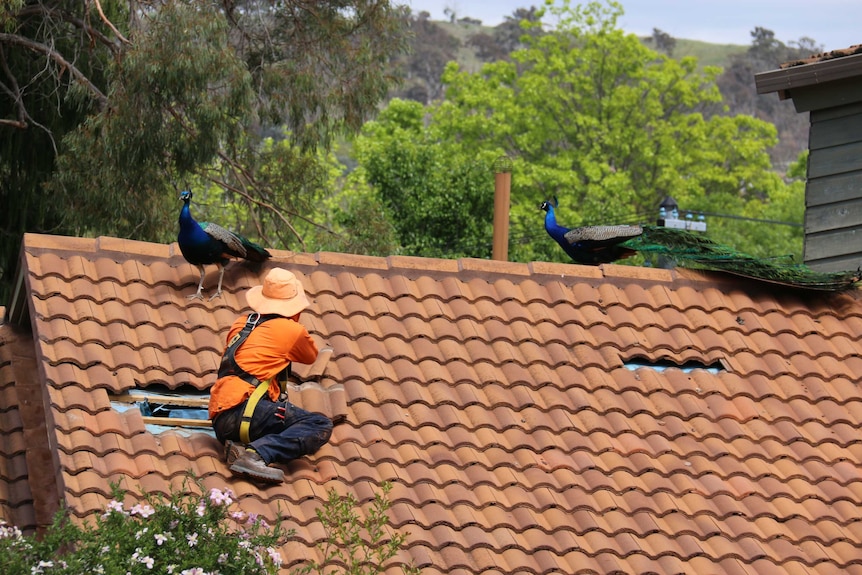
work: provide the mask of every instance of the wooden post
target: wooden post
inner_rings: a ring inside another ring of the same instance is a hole
[[[508,261],[509,219],[511,176],[511,165],[507,158],[501,157],[495,166],[495,184],[493,232],[492,260]]]

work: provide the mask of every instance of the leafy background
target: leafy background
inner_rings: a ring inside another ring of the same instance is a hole
[[[580,4],[559,0],[545,9],[521,8],[493,29],[469,18],[440,22],[384,0],[324,0],[313,8],[300,1],[164,2],[0,0],[0,132],[0,299],[9,299],[22,235],[27,231],[87,237],[106,235],[161,242],[175,241],[180,189],[194,190],[193,214],[200,221],[215,221],[268,247],[304,251],[329,250],[381,255],[397,253],[445,258],[490,256],[494,169],[504,157],[512,167],[510,260],[567,260],[543,232],[538,202],[554,194],[560,198],[559,221],[566,225],[651,222],[663,197],[671,194],[684,210],[706,213],[710,237],[758,256],[801,255],[807,115],[796,113],[791,103],[755,93],[754,74],[823,50],[812,38],[782,41],[766,28],[753,29],[751,46],[726,46],[673,38],[658,29],[647,39],[625,34],[616,25],[625,5],[610,0]]]

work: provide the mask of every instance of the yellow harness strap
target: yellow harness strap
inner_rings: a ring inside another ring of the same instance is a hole
[[[251,419],[258,403],[267,391],[269,384],[269,379],[257,385],[254,391],[247,401],[246,406],[243,412],[239,431],[240,441],[244,444],[250,443],[249,432]]]

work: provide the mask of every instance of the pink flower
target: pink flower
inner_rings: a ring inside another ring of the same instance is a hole
[[[4,521],[0,521],[0,539],[22,539],[23,534],[19,528],[15,526],[10,526]]]
[[[210,493],[209,497],[211,502],[217,505],[223,505],[228,506],[233,503],[233,492],[229,489],[222,491],[218,489],[213,488]]]
[[[280,566],[282,562],[282,558],[279,552],[275,549],[269,546],[266,550],[269,556],[272,561],[276,566]]]
[[[144,518],[146,518],[154,514],[155,510],[150,506],[146,504],[142,505],[137,503],[130,511],[130,515],[139,515]]]
[[[111,512],[115,512],[125,514],[125,512],[122,503],[116,500],[111,500],[106,507],[106,515]]]

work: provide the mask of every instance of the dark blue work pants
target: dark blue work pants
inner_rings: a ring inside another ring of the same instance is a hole
[[[329,440],[333,426],[332,421],[324,415],[304,410],[287,401],[273,402],[266,395],[258,402],[251,419],[249,433],[250,442],[247,446],[254,449],[266,463],[284,463],[305,455],[313,454]],[[228,440],[240,441],[239,432],[246,401],[237,406],[227,410],[216,416],[213,425],[217,437],[223,444]],[[284,418],[280,417],[283,412]]]

